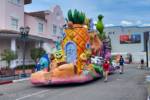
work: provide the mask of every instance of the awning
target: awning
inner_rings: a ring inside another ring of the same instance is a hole
[[[13,38],[18,38],[18,40],[21,36],[19,32],[11,30],[0,30],[0,37],[4,37]],[[54,40],[44,37],[42,37],[29,34],[28,39],[39,41],[48,42],[52,41]]]

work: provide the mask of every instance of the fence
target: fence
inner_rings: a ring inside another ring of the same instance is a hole
[[[23,59],[18,59],[11,61],[10,68],[16,68],[14,67],[19,66],[23,64]],[[25,61],[25,65],[31,65],[35,63],[32,59],[26,59]],[[0,68],[7,67],[8,65],[6,61],[0,61]]]

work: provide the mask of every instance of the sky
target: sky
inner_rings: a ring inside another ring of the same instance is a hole
[[[49,10],[55,5],[59,5],[61,8],[63,12],[65,17],[67,16],[67,13],[69,9],[73,9],[71,10],[77,9],[77,10],[85,12],[86,16],[90,17],[88,18],[93,18],[96,22],[98,14],[102,14],[104,17],[104,22],[105,26],[120,26],[118,25],[127,26],[131,26],[135,25],[142,26],[150,26],[150,0],[32,0],[32,4],[26,5],[25,7],[25,11],[28,12],[38,11],[45,10]]]

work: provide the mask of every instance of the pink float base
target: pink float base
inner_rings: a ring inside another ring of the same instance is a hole
[[[83,83],[88,82],[94,80],[94,79],[90,74],[88,75],[84,76],[86,75],[77,75],[73,77],[63,78],[50,78],[52,79],[48,81],[46,80],[35,80],[31,79],[31,83],[34,85],[51,85],[55,84],[53,85],[57,84],[55,85],[63,84],[78,83]],[[96,78],[103,77],[99,75],[100,74],[95,73]]]

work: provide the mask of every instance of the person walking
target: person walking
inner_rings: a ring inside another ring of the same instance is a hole
[[[105,60],[103,64],[104,75],[105,79],[104,82],[107,82],[108,80],[109,67],[110,66],[107,60]]]
[[[36,61],[35,68],[35,72],[40,71],[41,68],[39,67],[41,67],[39,62],[39,58],[37,58]]]
[[[119,63],[120,65],[120,74],[123,74],[124,72],[124,59],[121,55],[120,57]]]
[[[142,70],[144,67],[144,59],[141,59],[141,66],[140,66]]]

